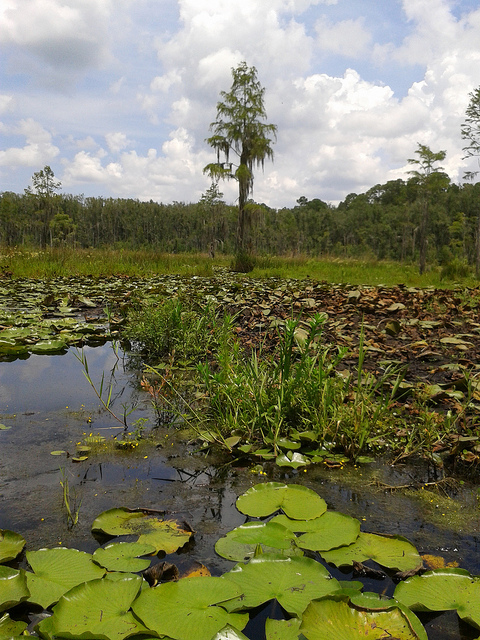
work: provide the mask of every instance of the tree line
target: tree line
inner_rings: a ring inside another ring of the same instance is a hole
[[[421,174],[376,185],[363,194],[350,193],[337,207],[318,199],[299,198],[294,206],[277,209],[249,200],[245,205],[246,241],[253,254],[355,257],[368,257],[409,262],[420,261],[421,233],[425,235],[425,259],[427,263],[447,264],[454,262],[477,266],[479,250],[480,183],[453,184],[442,172],[435,172],[436,183],[427,190]],[[22,194],[4,192],[0,194],[0,243],[4,246],[44,247],[48,246],[150,248],[166,252],[218,252],[233,254],[236,248],[238,207],[227,205],[215,182],[197,203],[175,202],[168,204],[133,199],[90,197],[62,194],[52,189],[29,190]],[[426,202],[428,206],[428,219],[424,219]]]

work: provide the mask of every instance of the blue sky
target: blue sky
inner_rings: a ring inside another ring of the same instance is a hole
[[[404,176],[418,143],[448,152],[444,165],[452,180],[460,182],[465,171],[477,167],[462,160],[461,125],[471,92],[480,84],[480,8],[478,0],[230,0],[3,0],[0,10],[0,50],[4,63],[0,71],[0,189],[22,193],[33,173],[48,163],[67,193],[161,201],[197,201],[210,184],[201,169],[215,157],[205,142],[221,90],[230,89],[231,68],[243,60],[257,68],[259,79],[264,87],[268,121],[279,126],[274,160],[255,176],[254,198],[275,207],[292,206],[300,195],[337,203],[349,193],[365,191],[373,185]],[[228,202],[236,201],[235,183],[220,185]]]

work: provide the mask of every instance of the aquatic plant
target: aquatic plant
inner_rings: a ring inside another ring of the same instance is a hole
[[[469,625],[480,630],[480,579],[461,569],[442,569],[424,572],[420,556],[411,543],[397,536],[382,536],[360,531],[360,523],[353,518],[326,509],[323,500],[311,489],[298,485],[269,482],[252,487],[237,499],[237,506],[250,520],[227,534],[228,545],[216,544],[216,551],[226,558],[233,549],[233,557],[249,549],[244,557],[222,576],[212,577],[204,566],[195,567],[181,575],[178,569],[164,562],[155,564],[158,550],[174,551],[192,536],[191,528],[183,523],[186,539],[168,514],[145,510],[111,509],[99,515],[91,527],[95,536],[132,534],[138,542],[109,542],[91,554],[63,547],[26,552],[27,570],[0,565],[0,611],[6,612],[0,620],[0,637],[24,637],[26,624],[17,618],[19,607],[42,606],[47,614],[35,627],[35,632],[46,640],[55,638],[121,640],[131,635],[158,636],[176,640],[248,640],[248,618],[263,604],[275,599],[285,613],[283,620],[266,620],[265,631],[267,640],[336,640],[340,637],[350,640],[365,638],[365,628],[374,640],[393,637],[403,640],[427,640],[427,634],[416,613],[453,610]],[[399,581],[392,598],[364,591],[360,581],[340,581],[332,577],[328,565],[361,567],[368,557],[385,567],[406,570],[405,574],[396,574]],[[0,530],[0,556],[4,561],[21,552],[24,542],[19,534]],[[317,550],[317,555],[310,557],[304,555],[304,548]]]

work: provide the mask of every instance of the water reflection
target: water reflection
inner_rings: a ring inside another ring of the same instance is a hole
[[[76,409],[81,406],[94,407],[98,406],[98,399],[85,377],[83,368],[76,356],[81,353],[72,348],[64,355],[33,355],[25,360],[16,360],[12,362],[0,362],[0,413],[47,412],[55,412],[67,407]],[[131,384],[131,376],[124,366],[123,352],[117,353],[110,343],[100,347],[84,347],[83,351],[88,363],[89,370],[95,383],[100,387],[101,377],[105,373],[104,389],[111,383],[115,386],[116,405],[123,401],[129,401],[133,388]]]

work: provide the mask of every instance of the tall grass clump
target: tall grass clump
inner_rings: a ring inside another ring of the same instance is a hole
[[[196,309],[177,298],[166,299],[162,298],[156,298],[134,304],[128,315],[126,328],[123,335],[128,339],[151,359],[166,358],[173,360],[179,364],[189,364],[205,358],[215,350],[221,335],[230,330],[231,320],[229,316],[218,317],[214,305],[207,305],[200,309]]]
[[[208,399],[208,414],[211,421],[224,436],[235,434],[241,435],[242,439],[251,442],[260,441],[273,447],[275,454],[279,448],[279,439],[288,437],[292,430],[301,431],[314,431],[315,439],[323,440],[332,426],[335,416],[337,404],[343,401],[343,381],[335,376],[335,369],[344,354],[340,349],[334,354],[325,349],[320,341],[324,320],[322,316],[316,315],[306,329],[296,320],[287,320],[274,357],[255,351],[246,358],[238,346],[219,357],[218,367],[214,368],[208,362],[198,366]]]
[[[384,392],[385,383],[393,374],[388,372],[378,378],[363,371],[364,351],[361,338],[357,373],[343,378],[336,369],[347,351],[325,346],[322,341],[324,317],[318,313],[308,323],[298,320],[287,320],[280,335],[277,349],[273,355],[263,354],[261,349],[246,357],[238,345],[219,355],[216,365],[206,362],[198,366],[208,402],[206,413],[212,438],[229,442],[237,440],[253,446],[268,446],[276,456],[285,448],[298,448],[307,441],[311,449],[322,448],[331,452],[344,452],[353,460],[364,452],[375,448],[375,441],[379,439],[379,430],[391,415],[391,399],[402,377],[395,373],[396,380],[389,392]],[[298,447],[290,441],[297,441]]]

